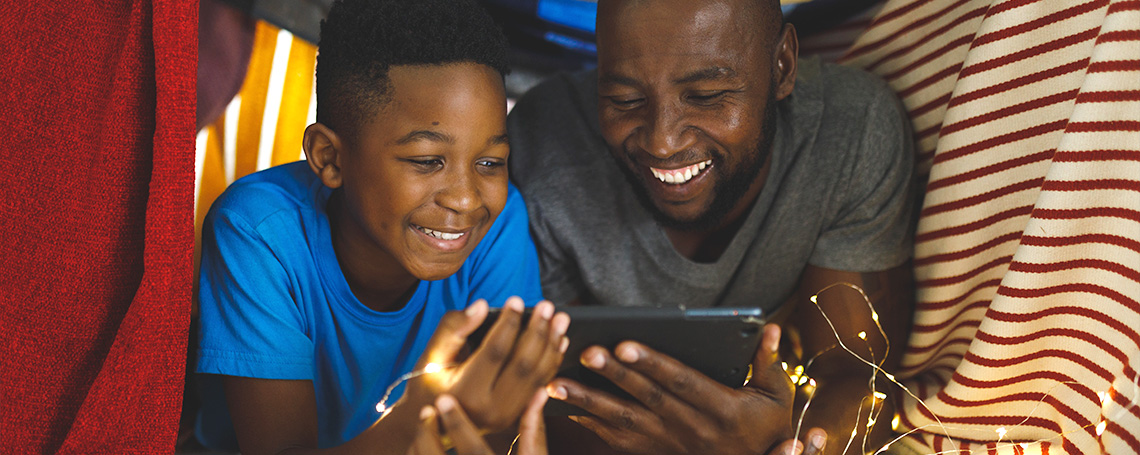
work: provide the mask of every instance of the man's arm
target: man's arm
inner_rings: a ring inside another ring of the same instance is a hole
[[[804,420],[805,426],[817,426],[825,429],[830,437],[827,446],[836,450],[847,445],[853,429],[857,432],[851,444],[861,448],[872,409],[880,417],[867,441],[867,446],[858,453],[881,447],[889,439],[890,419],[894,412],[894,403],[890,400],[875,400],[868,384],[874,369],[840,347],[837,339],[858,355],[890,372],[894,372],[905,349],[913,312],[913,277],[910,264],[906,263],[886,271],[863,273],[839,271],[809,265],[804,272],[796,295],[797,307],[788,323],[790,331],[798,333],[804,361],[815,358],[805,373],[817,383],[815,394]],[[875,386],[881,392],[892,390],[895,386],[880,373]],[[807,396],[804,388],[797,396],[797,416]],[[883,338],[866,300],[871,303],[887,338]],[[867,300],[854,288],[836,283],[849,283],[863,289]],[[817,293],[818,308],[810,299]]]

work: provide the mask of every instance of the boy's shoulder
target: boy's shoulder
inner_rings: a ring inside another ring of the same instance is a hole
[[[295,211],[300,210],[316,210],[321,190],[326,190],[309,167],[305,160],[276,166],[246,176],[232,183],[213,204],[211,210],[214,217],[223,212],[228,216],[238,216],[251,225],[256,225],[265,219],[283,210]]]

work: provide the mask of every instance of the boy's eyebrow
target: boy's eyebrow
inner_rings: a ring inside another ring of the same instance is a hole
[[[397,145],[404,145],[415,141],[424,140],[434,142],[440,142],[448,144],[455,144],[455,139],[451,136],[440,132],[428,130],[415,130],[398,139],[396,142]]]
[[[489,141],[489,145],[498,145],[509,144],[509,135],[505,133],[500,135],[492,137]]]

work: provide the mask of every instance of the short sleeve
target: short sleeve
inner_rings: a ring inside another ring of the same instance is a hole
[[[280,258],[288,252],[275,251],[260,233],[236,212],[220,208],[207,218],[203,230],[199,297],[201,321],[198,372],[270,379],[313,379],[313,343],[306,334],[303,316],[290,290],[289,278]],[[271,217],[261,223],[272,223]]]
[[[848,170],[845,184],[836,189],[835,194],[842,198],[835,212],[835,217],[824,226],[809,262],[820,267],[857,272],[881,271],[903,264],[911,256],[915,199],[913,180],[913,144],[908,121],[892,92],[884,87],[874,101],[867,106],[864,128]]]
[[[527,209],[521,196],[512,184],[508,189],[508,200],[502,211],[476,251],[470,276],[471,288],[470,303],[477,299],[486,299],[491,306],[500,306],[511,296],[520,296],[529,307],[544,299],[539,280],[539,263],[534,243],[528,231]]]

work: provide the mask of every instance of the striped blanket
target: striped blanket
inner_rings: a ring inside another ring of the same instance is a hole
[[[867,26],[838,60],[880,74],[896,89],[913,119],[918,147],[918,174],[927,187],[914,250],[918,300],[914,327],[900,376],[913,397],[900,388],[893,398],[903,403],[896,422],[900,438],[890,449],[923,453],[1140,453],[1140,232],[1140,0],[889,0],[864,22]],[[816,47],[834,52],[834,44]]]

